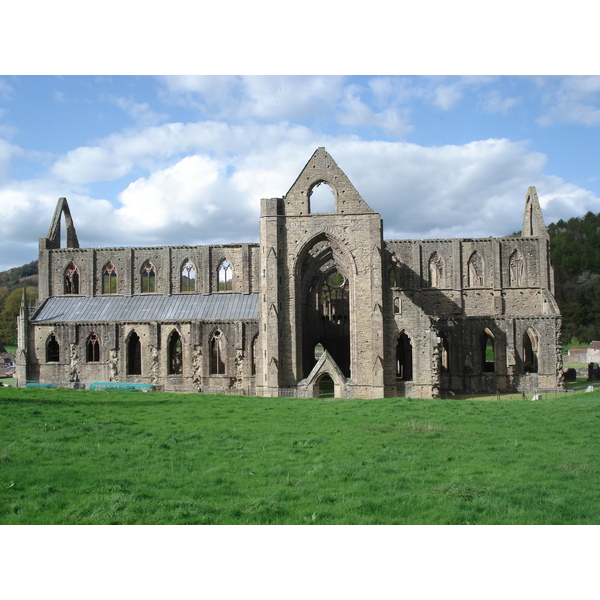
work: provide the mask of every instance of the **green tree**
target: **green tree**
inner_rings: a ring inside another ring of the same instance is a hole
[[[0,313],[0,339],[4,345],[15,345],[17,341],[17,328],[16,324],[21,304],[23,292],[23,288],[12,290],[5,298]],[[34,304],[37,300],[37,287],[26,287],[25,290],[27,305]]]

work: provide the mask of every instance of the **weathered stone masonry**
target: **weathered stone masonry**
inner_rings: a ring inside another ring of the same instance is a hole
[[[60,199],[47,237],[39,241],[39,307],[31,314],[23,307],[19,318],[18,384],[30,381],[86,386],[95,381],[152,383],[166,390],[197,391],[219,390],[268,396],[292,395],[372,398],[386,396],[432,397],[476,391],[535,391],[562,387],[561,319],[554,297],[553,271],[549,259],[549,241],[535,188],[528,188],[521,237],[436,240],[382,240],[382,218],[370,208],[325,149],[319,147],[284,197],[261,200],[260,244],[154,247],[80,248],[66,199]],[[311,195],[318,185],[328,185],[335,201],[331,213],[311,212]],[[66,248],[59,247],[62,216],[66,225]]]

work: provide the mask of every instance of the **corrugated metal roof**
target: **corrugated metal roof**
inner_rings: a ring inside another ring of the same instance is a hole
[[[207,320],[258,319],[258,294],[216,293],[208,295],[195,294],[157,295],[152,294],[131,296],[109,295],[95,297],[67,296],[54,297],[47,299],[31,320],[36,323],[49,322],[84,322],[117,321],[129,322],[174,320],[178,321]]]

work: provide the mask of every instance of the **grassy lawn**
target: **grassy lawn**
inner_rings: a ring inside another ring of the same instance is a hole
[[[600,392],[574,394],[532,402],[519,397],[497,400],[418,400],[398,399],[360,400],[274,399],[186,394],[103,392],[0,388],[0,524],[600,524]]]

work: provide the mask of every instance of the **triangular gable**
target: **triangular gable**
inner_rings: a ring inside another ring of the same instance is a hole
[[[284,198],[286,214],[292,215],[297,214],[310,214],[310,195],[314,187],[321,183],[327,183],[331,188],[335,198],[335,213],[342,214],[361,214],[374,212],[363,199],[345,174],[339,167],[324,147],[319,147],[308,162]]]
[[[336,385],[343,386],[346,384],[346,379],[342,372],[327,350],[325,350],[311,371],[307,378],[301,381],[299,384],[308,388],[314,385],[321,375],[328,373]]]
[[[74,225],[66,198],[63,197],[58,200],[54,215],[47,236],[49,243],[48,247],[54,249],[60,248],[61,236],[61,218],[64,213],[67,232],[66,245],[67,248],[79,248],[79,244]]]

